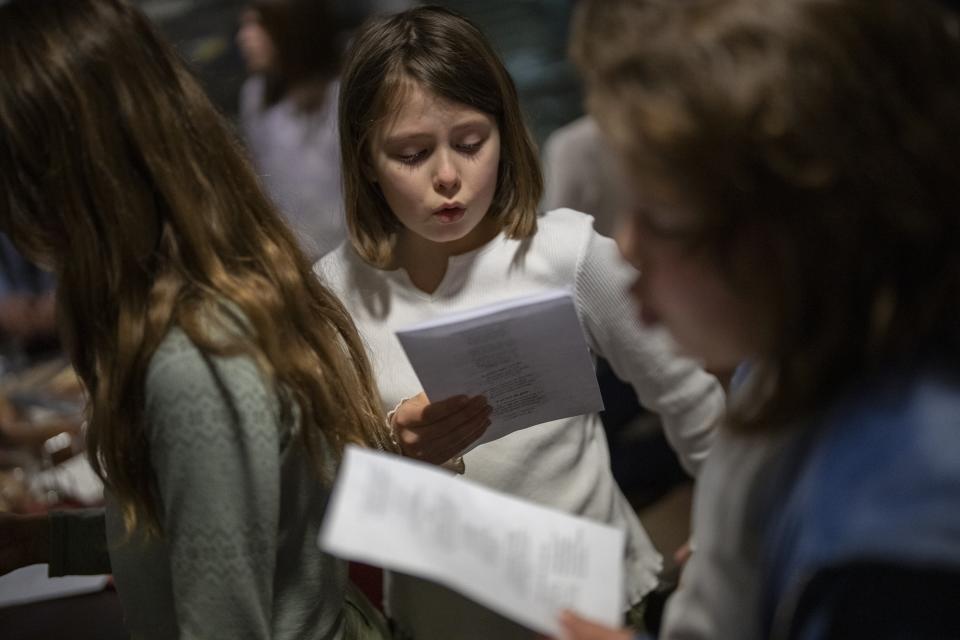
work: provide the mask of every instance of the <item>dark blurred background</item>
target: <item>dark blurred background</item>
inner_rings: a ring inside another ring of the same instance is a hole
[[[481,26],[497,47],[517,85],[528,122],[537,140],[541,144],[551,131],[582,114],[581,95],[577,78],[565,55],[569,19],[574,0],[447,0],[433,3],[446,6],[467,16]],[[227,115],[235,117],[238,93],[244,77],[243,65],[234,41],[240,13],[245,4],[244,0],[135,0],[177,46],[184,57],[193,67],[214,100]],[[365,2],[376,3],[379,9],[402,8],[410,3],[403,0],[342,0],[352,11],[363,11]]]

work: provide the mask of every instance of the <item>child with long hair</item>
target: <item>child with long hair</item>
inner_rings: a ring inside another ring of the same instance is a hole
[[[326,638],[384,637],[383,622],[359,594],[348,589],[346,563],[319,552],[315,541],[336,463],[347,442],[390,448],[370,368],[352,322],[340,303],[312,275],[310,264],[262,191],[238,144],[183,64],[138,11],[122,0],[11,0],[0,7],[0,227],[25,254],[57,274],[61,332],[89,399],[86,438],[90,461],[108,489],[106,511],[54,513],[49,517],[4,517],[0,531],[4,571],[29,562],[49,561],[51,575],[112,571],[132,636],[150,638],[193,637]]]
[[[688,360],[675,357],[663,334],[644,330],[631,312],[624,287],[635,275],[617,256],[614,243],[594,232],[590,217],[566,209],[536,216],[542,182],[535,148],[524,125],[513,82],[482,33],[467,20],[444,9],[425,7],[371,21],[361,28],[347,54],[341,80],[340,133],[349,242],[318,262],[318,274],[345,302],[370,350],[384,408],[396,407],[392,421],[403,454],[439,464],[458,455],[488,424],[490,410],[483,397],[426,398],[393,330],[432,317],[550,288],[571,289],[591,349],[607,358],[620,377],[631,382],[645,405],[661,414],[670,440],[693,473],[706,455],[724,403],[719,383]],[[472,449],[461,461],[468,479],[616,527],[626,533],[624,604],[631,608],[656,586],[661,561],[631,507],[613,480],[603,429],[597,415],[583,415],[534,426]],[[400,633],[418,638],[530,638],[532,633],[437,585],[399,575],[389,577],[387,605]]]
[[[751,371],[731,402],[731,412],[698,482],[694,520],[695,551],[668,609],[660,638],[914,638],[960,638],[955,605],[960,586],[960,192],[957,187],[960,152],[960,19],[933,0],[689,0],[681,4],[658,1],[667,18],[658,30],[595,72],[590,101],[592,111],[625,161],[638,192],[621,239],[622,251],[642,272],[633,290],[647,317],[659,319],[685,348],[718,368],[749,360]],[[568,618],[569,638],[617,640],[631,635]]]

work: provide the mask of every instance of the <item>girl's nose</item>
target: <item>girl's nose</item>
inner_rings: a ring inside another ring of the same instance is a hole
[[[437,192],[446,195],[450,194],[456,191],[460,185],[460,178],[458,169],[449,154],[442,152],[438,154],[438,164],[435,171],[434,178],[434,186]]]

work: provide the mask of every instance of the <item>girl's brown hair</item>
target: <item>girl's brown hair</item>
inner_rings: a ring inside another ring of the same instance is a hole
[[[501,135],[501,155],[495,195],[487,215],[496,218],[509,237],[523,239],[536,232],[536,210],[543,188],[537,151],[522,118],[516,88],[504,66],[480,30],[465,18],[445,9],[426,6],[391,16],[373,18],[363,25],[347,53],[342,75],[339,114],[346,219],[351,242],[361,257],[375,266],[384,267],[391,263],[394,237],[400,226],[375,183],[366,178],[371,135],[401,100],[410,80],[444,99],[466,105],[494,117]]]
[[[270,106],[289,96],[301,111],[311,112],[322,106],[331,81],[338,73],[342,55],[344,28],[330,0],[253,0],[248,7],[257,13],[260,22],[273,44],[277,58],[272,69],[265,71],[264,106]]]
[[[955,368],[960,362],[960,190],[956,185],[960,142],[960,39],[957,19],[929,0],[688,0],[656,37],[634,47],[599,73],[590,101],[593,112],[629,162],[635,177],[668,185],[701,213],[700,247],[738,291],[763,292],[771,316],[773,343],[755,367],[757,383],[733,419],[744,430],[783,422],[825,404],[848,385],[883,368],[937,357]]]
[[[0,227],[30,256],[53,265],[58,276],[61,325],[75,366],[89,396],[87,441],[91,463],[121,504],[128,530],[140,523],[156,531],[158,514],[144,423],[145,373],[154,351],[172,327],[179,326],[205,354],[252,356],[289,412],[300,408],[302,442],[318,465],[325,445],[339,454],[346,442],[387,445],[382,432],[382,411],[361,342],[345,309],[313,276],[306,258],[267,200],[239,146],[194,79],[140,13],[121,0],[13,0],[0,8]]]

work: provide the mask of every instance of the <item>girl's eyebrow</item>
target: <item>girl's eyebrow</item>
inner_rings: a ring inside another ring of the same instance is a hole
[[[415,131],[401,131],[390,136],[384,137],[384,144],[388,145],[392,145],[429,140],[435,136],[432,133],[413,130]],[[475,116],[471,116],[454,125],[451,129],[451,134],[458,134],[465,130],[469,130],[479,128],[492,128],[491,124],[488,120]]]
[[[389,145],[396,145],[406,143],[423,141],[432,139],[433,135],[426,132],[402,132],[397,134],[390,136],[384,138],[384,144]]]
[[[459,122],[452,127],[452,131],[456,133],[466,129],[470,129],[480,127],[492,127],[491,123],[488,119],[475,116],[470,116]]]

